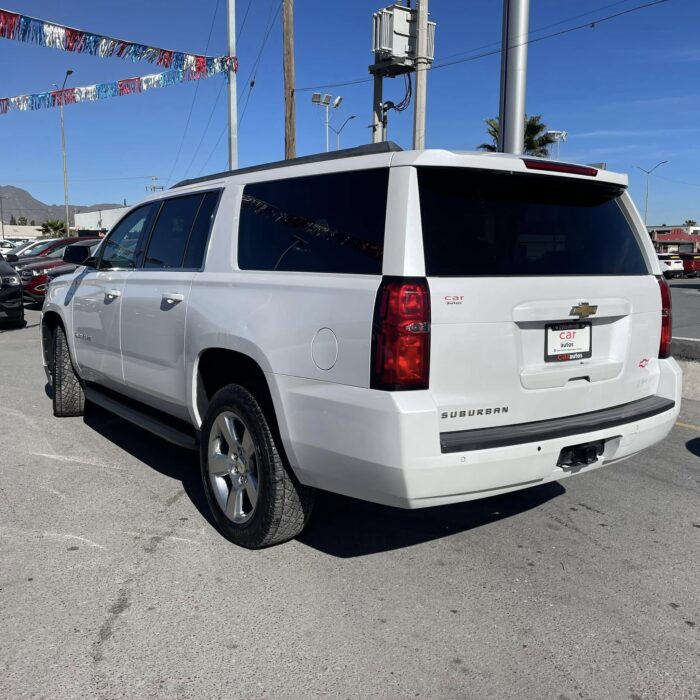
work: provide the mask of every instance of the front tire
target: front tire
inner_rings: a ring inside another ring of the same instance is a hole
[[[313,507],[314,490],[298,483],[285,463],[270,425],[255,397],[241,386],[232,384],[220,389],[211,400],[202,428],[200,454],[201,472],[204,488],[211,511],[221,533],[231,541],[246,548],[256,549],[281,543],[297,536],[309,521]]]
[[[55,328],[53,336],[53,356],[52,367],[53,389],[53,412],[56,417],[73,417],[83,415],[85,402],[83,387],[72,363],[64,329],[60,325]]]

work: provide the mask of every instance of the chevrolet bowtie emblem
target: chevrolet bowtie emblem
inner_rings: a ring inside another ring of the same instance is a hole
[[[597,305],[591,305],[587,302],[583,302],[575,306],[572,306],[569,315],[573,316],[577,316],[580,318],[585,318],[596,314],[597,310]]]

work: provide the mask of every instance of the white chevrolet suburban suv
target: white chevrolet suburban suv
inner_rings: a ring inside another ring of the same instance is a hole
[[[133,207],[107,236],[96,257],[85,260],[85,247],[65,254],[82,267],[50,283],[42,321],[43,352],[57,416],[80,415],[87,399],[177,444],[199,450],[203,483],[213,515],[224,536],[251,549],[280,542],[298,535],[310,517],[316,488],[388,505],[415,508],[466,501],[534,486],[618,462],[662,440],[671,430],[680,408],[681,372],[670,352],[671,316],[669,292],[652,245],[626,189],[626,176],[588,167],[504,154],[461,153],[442,150],[402,151],[389,143],[228,172],[184,182]]]

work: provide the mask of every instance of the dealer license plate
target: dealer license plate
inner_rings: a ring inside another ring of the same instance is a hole
[[[545,362],[557,362],[577,360],[588,358],[592,356],[592,323],[575,322],[573,323],[550,324],[545,326]]]

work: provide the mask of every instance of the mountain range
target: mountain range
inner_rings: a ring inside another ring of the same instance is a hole
[[[65,206],[61,204],[46,204],[33,197],[29,192],[23,189],[9,185],[5,186],[0,185],[0,196],[2,200],[3,222],[9,225],[12,215],[16,219],[25,216],[28,222],[34,220],[37,226],[48,220],[63,220],[65,216]],[[70,217],[73,221],[76,212],[86,212],[117,208],[123,204],[105,203],[99,203],[90,205],[79,205],[69,204]]]

